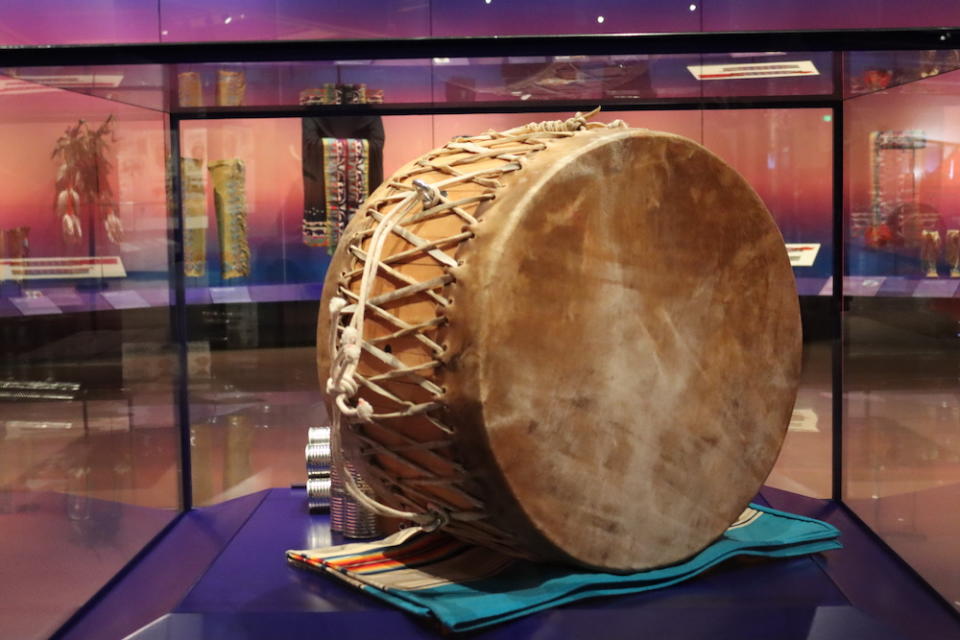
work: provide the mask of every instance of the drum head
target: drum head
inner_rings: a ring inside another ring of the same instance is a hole
[[[801,328],[794,279],[779,231],[758,196],[736,172],[698,144],[677,136],[634,129],[592,131],[552,142],[521,171],[504,178],[504,188],[484,212],[474,238],[460,249],[446,339],[449,356],[444,372],[446,414],[464,464],[473,471],[492,515],[538,556],[614,571],[633,571],[672,563],[694,554],[720,535],[751,500],[775,463],[793,407],[800,368]]]

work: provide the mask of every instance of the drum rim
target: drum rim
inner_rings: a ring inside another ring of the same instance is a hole
[[[510,242],[523,218],[521,214],[511,215],[501,224],[493,223],[501,209],[520,208],[529,213],[528,205],[545,186],[549,185],[566,166],[548,164],[553,159],[545,152],[531,160],[528,173],[516,175],[498,199],[490,204],[484,217],[490,224],[480,226],[477,238],[461,248],[465,262],[476,264],[476,256],[483,253],[500,256],[505,245]],[[655,565],[643,565],[626,568],[609,566],[599,562],[585,561],[581,554],[568,550],[558,543],[552,532],[540,526],[524,501],[515,481],[505,469],[502,458],[490,441],[490,431],[479,429],[486,443],[486,454],[493,463],[496,480],[510,499],[506,511],[518,510],[522,521],[527,525],[527,535],[541,539],[538,554],[548,559],[557,559],[598,569],[616,571],[634,571],[681,560],[697,550]],[[729,169],[751,193],[760,211],[764,213],[768,228],[782,241],[782,236],[768,209],[747,181],[721,158],[693,140],[675,134],[636,128],[623,130],[591,132],[595,138],[583,145],[559,140],[553,147],[570,146],[568,159],[585,155],[617,141],[634,138],[653,139],[668,139],[705,154],[714,162]],[[790,409],[784,409],[779,429],[769,428],[779,433],[777,446],[766,455],[767,460],[757,490],[772,469],[783,445],[799,378],[802,349],[798,298],[788,257],[784,248],[782,254],[777,253],[779,264],[770,266],[790,275],[786,280],[792,290],[790,297],[795,313],[796,344],[784,347],[793,357],[784,356],[783,370],[792,373],[791,393]],[[756,493],[744,490],[742,499],[730,502],[734,520]],[[535,175],[541,165],[551,167],[537,175],[535,182],[525,182],[522,192],[513,197],[509,188],[517,182]],[[485,308],[493,304],[490,288],[483,288],[477,295],[474,307]],[[485,281],[496,281],[499,264],[494,261],[477,269],[483,273]],[[720,535],[733,520],[718,525],[704,537],[713,539]],[[486,395],[484,374],[480,373],[471,383],[479,386],[478,396]],[[447,312],[451,318],[451,328],[458,327],[456,305]],[[504,514],[519,527],[516,517]],[[489,428],[485,412],[482,423]],[[475,325],[472,329],[482,333],[483,329]],[[464,282],[461,277],[457,284]]]

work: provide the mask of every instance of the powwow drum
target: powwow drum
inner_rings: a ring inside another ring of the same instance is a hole
[[[733,523],[768,475],[779,451],[792,410],[800,368],[801,336],[796,287],[781,235],[758,196],[734,170],[698,144],[676,135],[588,121],[578,116],[455,140],[408,164],[375,191],[349,225],[327,273],[318,328],[318,362],[334,424],[334,450],[356,467],[374,493],[367,497],[350,481],[347,488],[376,513],[403,518],[513,555],[622,572],[671,564],[698,552]]]

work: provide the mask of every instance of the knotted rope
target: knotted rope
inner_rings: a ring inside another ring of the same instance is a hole
[[[433,322],[410,326],[380,306],[424,291],[443,307],[449,302],[434,290],[454,281],[447,271],[458,263],[441,249],[467,241],[473,235],[469,230],[440,240],[427,241],[410,232],[404,225],[453,212],[469,226],[478,221],[463,207],[493,198],[503,175],[522,169],[527,156],[545,149],[547,140],[571,136],[588,129],[626,127],[620,119],[608,124],[587,122],[600,108],[585,114],[579,112],[569,119],[532,123],[502,132],[491,132],[470,138],[458,138],[418,161],[413,169],[391,181],[386,195],[368,202],[362,211],[378,223],[371,233],[354,234],[347,249],[363,264],[358,291],[354,293],[345,284],[358,273],[354,271],[341,278],[338,294],[332,297],[329,305],[331,370],[325,390],[332,399],[332,445],[335,463],[348,493],[362,506],[379,515],[412,521],[428,532],[446,525],[453,520],[474,521],[487,517],[482,510],[458,510],[428,499],[426,512],[395,509],[364,493],[343,466],[342,428],[394,418],[423,415],[447,437],[453,430],[428,414],[438,408],[444,390],[415,372],[440,365],[443,348],[419,331],[440,324]],[[375,345],[378,340],[364,340],[364,322],[368,311],[398,327],[392,336],[413,335],[435,355],[432,361],[412,368]],[[429,255],[443,267],[445,276],[419,283],[391,267],[390,263],[417,253]],[[397,397],[377,382],[405,376],[429,392],[435,401],[415,404]],[[439,476],[405,458],[427,476],[418,483],[440,485],[460,493],[473,504],[483,504],[456,487],[458,479]],[[372,292],[379,270],[407,283],[406,287],[373,298]],[[378,414],[369,401],[357,395],[362,387],[405,408],[399,411]],[[393,371],[375,376],[363,377],[357,372],[363,352],[388,365]],[[481,194],[452,202],[443,190],[469,181],[485,188]],[[384,245],[393,233],[416,248],[383,258]],[[493,157],[504,162],[499,166],[465,173],[456,168]],[[409,439],[405,449],[433,450],[446,442],[420,442]],[[354,430],[357,439],[368,446],[367,455],[385,452],[383,447]],[[429,184],[414,176],[437,171],[450,176]],[[440,157],[466,153],[471,155],[446,163],[436,162]],[[385,215],[376,211],[380,205],[394,205]],[[370,238],[365,251],[360,245],[367,234]]]

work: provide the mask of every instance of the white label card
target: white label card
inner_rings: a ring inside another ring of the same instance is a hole
[[[688,65],[687,69],[696,79],[701,81],[712,80],[748,79],[805,76],[815,76],[820,74],[811,60],[800,60],[798,61],[785,61],[754,63],[743,63],[700,65]]]
[[[0,259],[0,280],[63,279],[94,278],[121,278],[127,275],[120,256],[105,256],[103,257],[65,257]]]
[[[210,287],[210,293],[213,303],[217,304],[236,303],[248,303],[252,302],[248,288],[244,286],[238,286],[234,287]]]
[[[786,246],[791,266],[796,267],[809,267],[813,265],[820,249],[822,243],[787,243]]]

